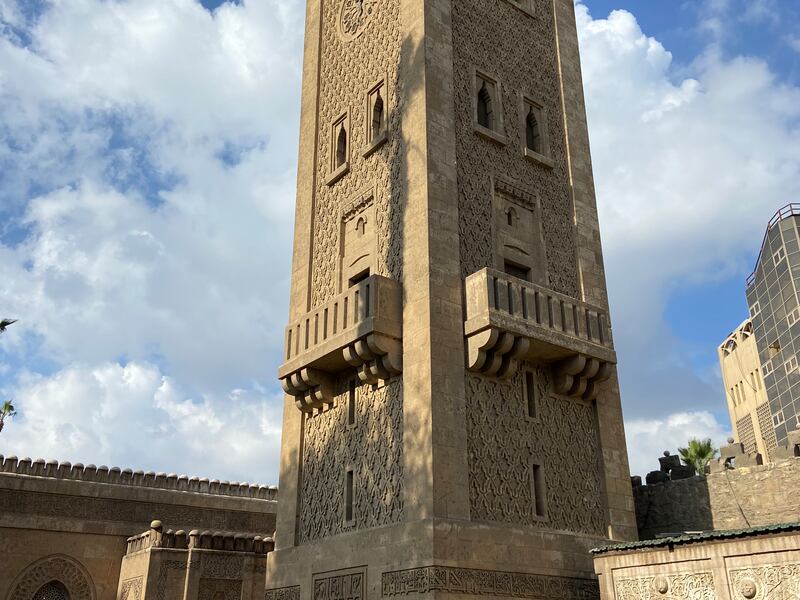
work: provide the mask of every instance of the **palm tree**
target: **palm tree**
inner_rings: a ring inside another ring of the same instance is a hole
[[[0,408],[0,432],[2,432],[4,426],[4,422],[7,417],[12,417],[16,415],[15,409],[13,405],[10,401],[5,401]]]
[[[686,465],[694,468],[699,475],[704,476],[707,465],[717,455],[717,449],[714,447],[711,439],[700,440],[693,438],[689,442],[687,448],[679,448],[679,453],[682,460]]]

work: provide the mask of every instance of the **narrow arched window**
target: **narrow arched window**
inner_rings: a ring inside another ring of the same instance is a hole
[[[507,224],[512,227],[514,226],[517,220],[517,214],[514,208],[512,207],[507,210],[506,214],[507,220]]]
[[[341,124],[337,137],[336,150],[336,160],[335,164],[336,168],[343,166],[347,161],[347,143],[348,143],[346,130],[344,124]]]
[[[529,149],[540,154],[542,153],[541,134],[540,125],[534,107],[529,106],[529,111],[526,117],[526,144]]]
[[[70,600],[70,596],[63,584],[57,581],[51,581],[43,586],[37,591],[32,600]]]
[[[372,140],[373,142],[379,138],[383,134],[385,121],[384,116],[384,102],[379,89],[376,93],[373,106],[372,115]]]
[[[359,217],[359,218],[356,224],[356,230],[359,237],[363,236],[365,234],[366,230],[366,221],[363,217]]]
[[[479,125],[488,129],[493,129],[493,101],[491,93],[487,87],[487,81],[481,81],[482,84],[478,92],[477,101],[477,120]]]

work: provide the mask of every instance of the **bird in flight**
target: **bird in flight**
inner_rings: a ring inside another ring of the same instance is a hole
[[[2,333],[6,331],[7,327],[17,322],[17,319],[10,319],[6,318],[1,320],[0,323],[0,333]]]

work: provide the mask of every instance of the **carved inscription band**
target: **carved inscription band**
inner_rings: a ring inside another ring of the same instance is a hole
[[[300,600],[300,586],[292,586],[290,587],[278,588],[266,590],[265,595],[265,600]]]
[[[566,578],[529,574],[432,566],[401,571],[387,572],[382,575],[382,597],[390,597],[435,591],[474,595],[500,596],[538,600],[598,600],[600,596],[597,582],[590,579]]]

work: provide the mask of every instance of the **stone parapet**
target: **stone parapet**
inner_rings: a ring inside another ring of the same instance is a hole
[[[192,530],[187,534],[185,530],[174,531],[170,529],[164,530],[162,522],[157,520],[152,522],[149,530],[138,535],[128,538],[127,543],[126,555],[132,554],[153,548],[188,549],[202,549],[254,553],[260,555],[265,555],[274,549],[273,537],[226,532]]]
[[[50,460],[25,458],[19,459],[15,456],[4,457],[0,454],[0,473],[7,473],[35,477],[65,480],[85,481],[104,484],[149,488],[204,494],[277,501],[277,487],[246,483],[213,480],[183,475],[138,471],[116,467],[88,465]]]
[[[525,359],[553,363],[557,391],[562,394],[590,399],[595,397],[597,384],[607,379],[616,360],[607,311],[532,283],[524,281],[492,269],[485,268],[467,277],[465,284],[466,292],[466,315],[464,328],[468,349],[468,368],[473,371],[506,379],[513,376],[520,361]]]
[[[286,393],[296,398],[297,408],[308,413],[333,402],[336,375],[355,367],[362,382],[373,384],[390,378],[402,372],[402,291],[399,282],[381,276],[373,275],[354,285],[328,302],[303,315],[286,328],[285,361],[278,374]]]

